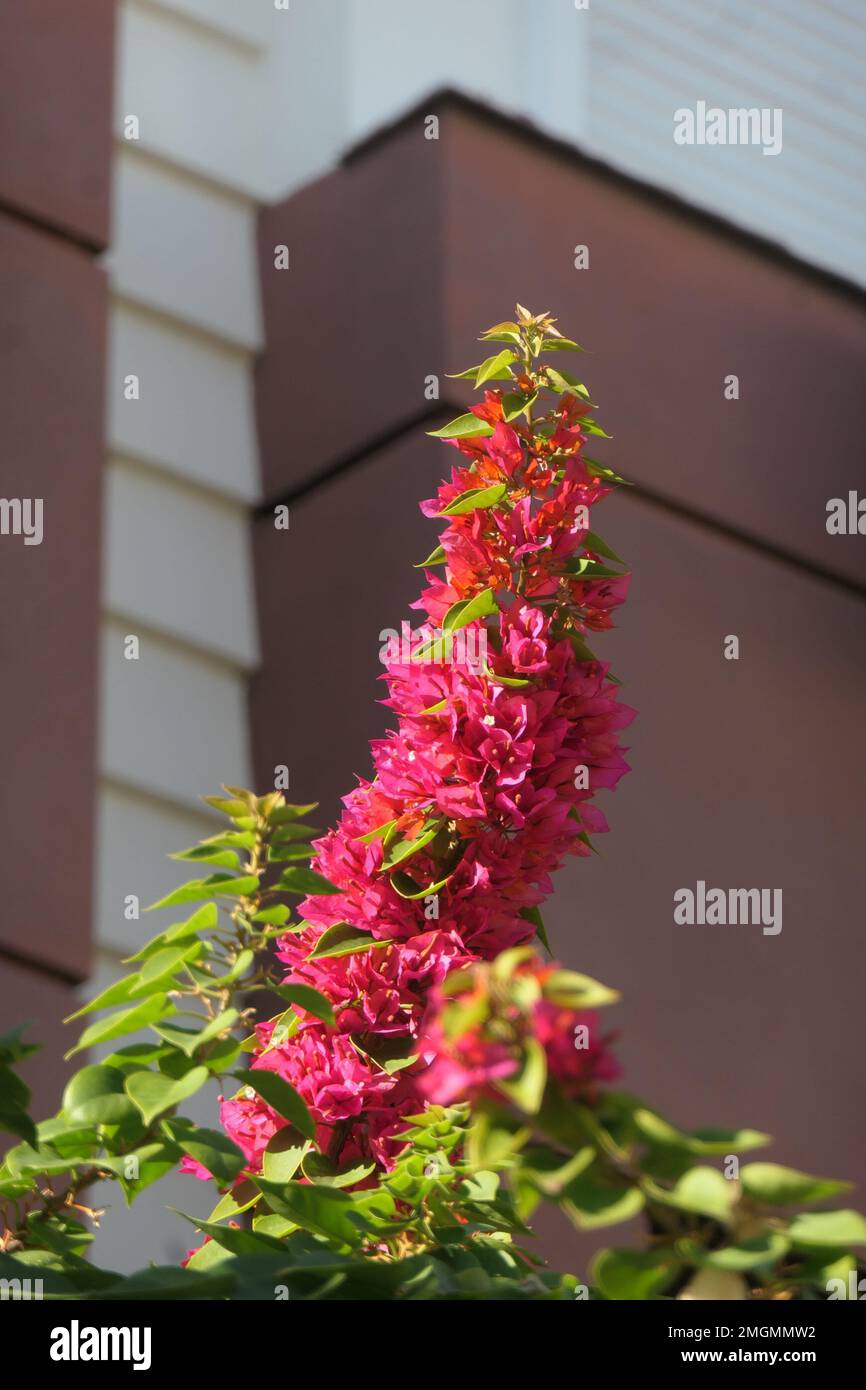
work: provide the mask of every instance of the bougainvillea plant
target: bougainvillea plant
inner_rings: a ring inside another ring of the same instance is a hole
[[[589,646],[627,595],[628,569],[594,528],[594,509],[624,480],[585,452],[591,437],[605,438],[586,387],[558,364],[581,350],[548,316],[518,311],[483,335],[493,354],[461,376],[485,391],[481,402],[434,434],[456,450],[451,475],[421,510],[443,524],[417,607],[425,621],[411,649],[396,652],[385,673],[395,728],[372,746],[373,774],[346,797],[340,823],[320,839],[303,818],[315,809],[231,787],[209,803],[229,825],[180,857],[209,870],[154,906],[199,905],[190,917],[163,930],[131,959],[132,970],[79,1012],[99,1014],[72,1050],[104,1050],[68,1083],[59,1116],[35,1127],[28,1115],[28,1092],[11,1066],[30,1050],[17,1033],[0,1040],[0,1123],[20,1139],[0,1168],[1,1276],[40,1276],[47,1298],[613,1299],[850,1297],[866,1222],[852,1210],[799,1210],[840,1194],[848,1185],[740,1156],[769,1142],[755,1130],[683,1131],[613,1083],[620,1074],[603,1010],[618,998],[613,990],[550,959],[540,908],[566,855],[588,856],[607,823],[595,800],[628,770],[619,736],[633,717],[608,667]],[[95,1217],[87,1195],[97,1181],[114,1180],[129,1201],[176,1167],[215,1187],[215,1204],[183,1266],[120,1276],[85,1259]],[[645,1244],[598,1253],[584,1281],[545,1268],[527,1224],[540,1202],[556,1203],[582,1231],[645,1217]],[[182,1103],[215,1076],[221,1081],[220,1129],[204,1129],[180,1114]],[[277,996],[280,1012],[260,1022],[260,1000]]]

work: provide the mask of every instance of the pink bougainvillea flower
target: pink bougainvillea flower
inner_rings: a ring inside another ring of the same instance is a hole
[[[585,634],[608,629],[626,594],[629,576],[610,564],[589,513],[612,489],[611,476],[583,455],[592,409],[577,386],[564,392],[539,416],[551,378],[527,361],[516,365],[508,393],[490,387],[471,409],[481,433],[450,438],[458,462],[421,511],[441,524],[439,561],[426,568],[426,586],[413,608],[434,631],[446,623],[464,640],[450,651],[387,664],[383,678],[395,727],[371,744],[373,774],[345,797],[339,823],[314,843],[313,867],[336,891],[312,895],[299,905],[303,923],[280,938],[277,951],[287,981],[312,986],[330,1002],[335,1022],[327,1025],[296,1003],[297,1025],[287,1036],[275,1037],[272,1025],[259,1025],[252,1067],[274,1070],[297,1090],[315,1119],[317,1142],[339,1158],[360,1157],[386,1167],[395,1159],[405,1119],[429,1099],[444,1101],[478,1091],[510,1075],[519,1063],[520,1037],[505,1044],[480,1032],[449,1040],[436,1020],[446,980],[535,937],[535,911],[552,890],[552,876],[568,857],[590,854],[590,838],[608,829],[594,798],[600,789],[613,789],[628,768],[619,736],[632,718],[605,663],[587,654]],[[545,1000],[521,1025],[544,1045],[550,1073],[569,1094],[587,1095],[617,1070],[596,1025]],[[286,1122],[251,1089],[221,1103],[223,1124],[256,1172],[269,1139]],[[313,954],[326,931],[343,923],[353,942],[349,955]],[[403,1070],[387,1070],[374,1060],[384,1046],[403,1058]],[[478,600],[478,614],[461,627],[459,605]],[[588,1028],[588,1047],[573,1046],[577,1027]],[[539,396],[534,420],[519,408]],[[470,504],[484,490],[483,505]]]

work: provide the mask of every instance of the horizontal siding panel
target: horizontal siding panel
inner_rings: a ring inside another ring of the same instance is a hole
[[[866,122],[861,97],[866,31],[838,6],[770,3],[725,14],[678,0],[660,0],[651,10],[613,0],[589,14],[592,101],[582,138],[589,148],[614,164],[777,241],[804,258],[861,282],[866,280],[866,201],[861,174],[866,152]],[[764,157],[757,148],[679,147],[673,143],[673,111],[701,100],[722,107],[782,107],[784,148],[777,157]]]
[[[592,145],[592,150],[619,168],[649,182],[667,188],[692,204],[717,214],[738,225],[758,232],[807,260],[857,280],[866,278],[863,259],[864,217],[860,208],[840,212],[833,223],[816,228],[814,211],[806,204],[780,196],[768,197],[767,190],[773,186],[770,176],[761,184],[761,169],[775,162],[753,151],[728,148],[676,147],[671,140],[670,151],[664,158],[661,137],[654,147],[657,154],[653,165],[647,155],[643,134],[624,118],[622,104],[613,88],[597,105],[609,112],[610,122],[603,145]],[[743,179],[744,156],[756,156],[755,182]]]
[[[825,165],[856,167],[866,134],[866,118],[850,89],[848,106],[842,104],[846,86],[840,72],[831,93],[823,90],[829,69],[810,60],[800,61],[797,49],[775,62],[758,47],[759,56],[752,61],[751,51],[729,51],[726,62],[712,43],[698,38],[678,25],[660,33],[655,25],[647,28],[634,13],[626,23],[616,25],[617,40],[598,41],[609,64],[601,94],[610,80],[629,81],[628,107],[650,98],[649,88],[660,105],[672,109],[700,98],[722,106],[782,106],[786,125],[796,128],[796,138],[785,139],[785,150],[777,162],[785,166],[784,152],[796,159],[807,156],[816,161],[815,175],[822,175]],[[772,40],[765,35],[768,50]]]
[[[140,466],[113,459],[109,465],[106,484],[104,604],[113,614],[208,651],[246,669],[255,665],[258,656],[248,511]]]
[[[150,9],[193,20],[197,24],[211,29],[214,33],[243,42],[250,46],[263,47],[275,41],[275,35],[280,33],[274,26],[286,21],[291,11],[276,11],[273,0],[138,0],[139,7]]]
[[[260,309],[255,260],[255,206],[250,202],[223,194],[125,147],[115,161],[114,202],[114,245],[107,258],[115,290],[123,296],[163,312],[245,348],[257,351],[261,345]]]
[[[167,914],[142,914],[137,921],[125,917],[125,901],[130,894],[138,897],[141,910],[182,883],[197,876],[194,866],[170,860],[167,855],[189,847],[216,831],[216,823],[207,815],[184,811],[117,786],[103,783],[99,793],[98,836],[99,885],[94,938],[99,946],[125,957],[135,952],[169,920]],[[186,911],[176,908],[174,917],[184,918]]]
[[[140,659],[128,661],[124,656],[124,636],[131,631],[130,624],[108,618],[103,623],[101,766],[103,774],[139,790],[197,808],[201,794],[208,794],[224,782],[249,785],[251,779],[248,743],[246,684],[245,675],[146,632],[136,633],[140,638]]]
[[[259,497],[257,450],[250,355],[198,333],[186,331],[171,320],[115,301],[111,317],[109,345],[108,436],[112,451],[155,463],[190,480],[250,504]],[[129,373],[139,376],[140,399],[128,402],[124,395],[124,380]]]
[[[264,196],[268,189],[268,163],[271,151],[268,90],[263,78],[263,58],[255,50],[223,40],[200,28],[177,22],[169,12],[131,4],[121,9],[118,75],[115,103],[115,130],[123,139],[125,116],[132,114],[138,118],[140,147],[252,196]]]

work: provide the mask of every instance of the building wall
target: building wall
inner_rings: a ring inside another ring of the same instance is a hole
[[[251,778],[245,708],[246,681],[258,658],[257,627],[251,580],[248,515],[260,492],[250,370],[262,342],[253,232],[267,153],[257,135],[258,93],[268,55],[269,34],[251,8],[246,21],[230,6],[127,2],[120,7],[114,116],[114,230],[107,263],[111,289],[102,618],[98,895],[95,934],[101,972],[109,971],[151,925],[125,916],[125,899],[134,893],[143,906],[185,875],[164,856],[207,833],[209,821],[200,800],[218,778],[247,784]],[[124,640],[139,637],[139,660],[127,660]]]
[[[10,369],[0,384],[13,446],[6,493],[41,487],[54,528],[41,548],[0,547],[4,587],[19,596],[0,621],[6,679],[2,866],[9,896],[0,938],[0,984],[17,1017],[33,1016],[47,1049],[29,1068],[45,1112],[61,1087],[59,1019],[83,980],[100,987],[151,925],[124,914],[130,893],[146,904],[185,875],[164,856],[208,831],[199,797],[219,780],[268,782],[274,762],[289,763],[299,796],[334,798],[352,780],[371,732],[370,681],[340,690],[326,759],[311,754],[305,706],[263,677],[254,687],[259,759],[254,771],[246,694],[260,659],[249,515],[275,568],[259,600],[266,625],[277,611],[299,643],[305,620],[279,590],[303,550],[304,518],[326,503],[354,525],[348,472],[335,488],[294,495],[354,452],[392,473],[403,465],[384,435],[415,427],[426,409],[417,373],[442,366],[476,325],[477,300],[460,320],[449,288],[438,305],[447,265],[469,284],[490,286],[497,234],[483,147],[462,175],[481,233],[465,240],[451,217],[463,191],[445,182],[436,144],[419,145],[368,195],[392,217],[385,229],[343,194],[347,181],[319,186],[336,214],[324,219],[315,187],[289,204],[290,277],[274,278],[270,223],[262,223],[266,295],[290,309],[271,315],[260,378],[283,402],[256,417],[253,364],[264,343],[256,238],[259,209],[332,169],[351,147],[435,88],[455,86],[790,246],[807,260],[862,279],[863,197],[852,174],[865,137],[851,92],[863,24],[854,0],[721,6],[666,0],[649,11],[615,0],[579,12],[570,0],[442,0],[431,6],[388,0],[243,0],[123,0],[114,47],[114,1],[7,0],[0,17],[0,123],[9,134],[0,153],[0,234],[6,278],[0,333]],[[371,301],[385,236],[409,249],[398,294],[409,326],[425,325],[421,355],[398,356],[398,381],[356,395],[350,413],[321,400],[321,435],[298,416],[286,375],[280,353],[293,342],[313,341],[326,314],[339,307],[353,333]],[[773,161],[754,151],[679,150],[667,136],[672,108],[698,100],[785,105],[785,154]],[[127,1216],[114,1212],[98,1256],[119,1269],[180,1253],[161,1218],[162,1193]],[[826,537],[805,533],[802,513],[775,514],[770,494],[750,525],[789,528],[771,539],[806,564],[853,576],[850,551],[821,555]],[[336,623],[353,622],[356,575],[329,577]],[[550,287],[558,292],[580,210],[566,204]],[[730,523],[733,482],[717,478],[704,521]],[[291,495],[295,538],[268,530],[267,504]],[[427,459],[402,480],[401,511],[411,507]],[[64,830],[48,854],[29,828],[35,820]],[[407,531],[380,577],[393,591]],[[706,486],[683,462],[669,484]],[[376,634],[350,630],[363,664]],[[641,373],[638,355],[622,366],[623,389]],[[625,418],[636,449],[644,408]],[[124,659],[127,636],[140,638],[139,660]],[[173,1195],[183,1207],[194,1204],[188,1181]],[[262,743],[262,701],[270,701],[270,732]],[[402,184],[414,192],[409,207],[393,195]],[[138,377],[139,399],[124,395],[129,376]],[[780,377],[774,409],[791,400]],[[838,449],[829,464],[844,470],[848,452]],[[338,300],[331,256],[344,279]],[[817,408],[807,426],[821,434]],[[292,298],[306,284],[305,307]]]
[[[158,928],[153,918],[130,916],[129,896],[143,907],[192,875],[166,856],[212,832],[201,796],[218,791],[220,782],[252,783],[246,696],[248,678],[258,661],[258,626],[253,592],[249,516],[259,499],[259,470],[252,387],[253,362],[262,342],[255,236],[258,201],[268,192],[267,71],[280,20],[272,8],[180,0],[157,4],[129,0],[120,6],[114,111],[113,234],[106,262],[111,290],[105,464],[94,970],[88,994],[123,971],[121,961]],[[96,1241],[96,1258],[107,1267],[123,1270],[182,1258],[185,1235],[165,1204],[207,1214],[211,1195],[191,1180],[175,1177],[124,1211],[109,1185],[94,1198],[113,1207]],[[218,1112],[214,1085],[196,1099],[196,1117],[213,1126]],[[139,637],[139,659],[126,659],[126,638]],[[129,375],[138,377],[138,398],[129,399]]]
[[[866,151],[866,121],[859,92],[866,39],[866,14],[857,0],[658,0],[650,6],[629,0],[557,0],[446,0],[409,6],[403,0],[292,0],[292,20],[281,55],[287,77],[278,94],[288,162],[282,192],[298,186],[438,86],[453,86],[613,163],[619,168],[775,240],[805,259],[863,283],[866,278],[866,197],[860,175]],[[721,107],[783,108],[783,151],[778,157],[764,157],[758,148],[679,146],[673,142],[673,112],[701,101]]]
[[[100,524],[106,324],[106,286],[96,258],[108,238],[114,0],[81,0],[74,10],[41,0],[11,0],[0,9],[0,358],[0,414],[4,431],[3,498],[42,503],[42,536],[36,545],[5,527],[0,537],[0,664],[0,763],[2,767],[0,866],[5,905],[0,933],[0,1031],[30,1019],[30,1037],[45,1047],[21,1069],[34,1092],[34,1108],[43,1113],[57,1103],[63,1079],[61,1018],[74,1006],[74,988],[90,968],[97,685]],[[78,81],[85,63],[89,80]]]
[[[596,856],[563,866],[543,915],[557,957],[624,991],[612,1017],[628,1088],[686,1127],[745,1124],[774,1134],[773,1159],[865,1183],[863,1120],[846,1099],[857,1088],[860,936],[855,910],[866,887],[857,810],[866,769],[859,730],[866,683],[860,636],[866,581],[862,535],[828,536],[826,503],[859,483],[854,441],[866,426],[858,380],[866,350],[866,297],[774,250],[602,166],[471,103],[448,98],[436,103],[440,139],[425,140],[426,102],[328,177],[262,214],[260,242],[267,350],[256,373],[265,501],[255,530],[263,663],[252,684],[253,735],[260,782],[276,761],[287,763],[300,796],[319,796],[327,825],[339,814],[339,797],[371,771],[367,743],[393,723],[381,706],[381,631],[399,630],[422,583],[415,565],[434,548],[437,529],[416,507],[449,469],[448,450],[423,435],[472,397],[446,376],[478,360],[477,331],[509,314],[515,296],[535,310],[551,309],[590,351],[578,360],[612,440],[591,450],[635,483],[604,502],[593,523],[633,568],[631,600],[591,646],[611,663],[639,717],[626,736],[633,772],[601,806],[612,825]],[[782,889],[783,928],[775,937],[754,926],[682,926],[674,921],[674,893],[703,879],[709,887]],[[546,1252],[569,1269],[612,1234],[546,1230]],[[298,272],[274,271],[273,244],[290,243]],[[275,531],[269,504],[289,501],[291,530]],[[573,240],[589,242],[590,270],[573,268]],[[740,660],[725,660],[725,638],[739,637]],[[724,394],[730,372],[739,377],[738,399]],[[291,325],[316,324],[301,345]],[[432,375],[439,383],[439,400],[424,397]]]

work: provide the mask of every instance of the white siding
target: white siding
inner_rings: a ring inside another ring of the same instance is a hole
[[[275,151],[277,184],[292,188],[335,160],[346,145],[364,137],[439,86],[454,86],[519,116],[631,173],[780,243],[806,260],[866,283],[864,164],[866,160],[866,114],[862,98],[866,35],[866,9],[860,0],[663,0],[589,0],[589,9],[577,10],[572,0],[474,0],[438,0],[437,5],[407,5],[404,0],[293,0],[291,26],[285,30],[277,123],[286,136]],[[702,100],[721,107],[781,107],[783,114],[783,149],[775,158],[753,147],[682,147],[673,142],[673,112]]]
[[[103,633],[100,708],[100,789],[95,934],[97,970],[91,991],[119,975],[122,958],[158,929],[154,918],[126,919],[123,901],[133,893],[143,906],[194,874],[166,857],[213,832],[213,821],[199,799],[226,781],[251,785],[246,681],[258,658],[249,514],[260,493],[252,379],[261,333],[255,230],[258,200],[270,192],[274,131],[268,119],[271,53],[288,17],[267,0],[127,0],[120,12],[116,89],[113,239],[106,260],[113,292],[107,400],[109,451],[104,502]],[[175,1260],[197,1239],[163,1210],[166,1201],[203,1213],[213,1204],[211,1192],[188,1178],[146,1194],[127,1214],[118,1202],[97,1241],[97,1260],[119,1270]],[[216,1122],[215,1095],[194,1101],[195,1111],[207,1125]],[[132,633],[141,641],[138,661],[124,659],[124,638]],[[123,117],[139,117],[139,140],[124,139]],[[126,399],[123,381],[137,376],[140,399]]]
[[[120,69],[115,104],[115,127],[119,138],[123,136],[125,116],[136,115],[142,139],[153,153],[252,196],[263,196],[268,190],[268,163],[270,152],[269,109],[263,97],[259,51],[227,42],[219,34],[177,20],[170,12],[131,3],[121,11],[119,46]]]
[[[621,0],[608,0],[588,13],[592,86],[585,137],[587,146],[622,168],[777,241],[800,256],[862,282],[866,277],[866,199],[862,182],[866,154],[866,112],[863,105],[863,67],[866,56],[866,9],[802,0],[712,5],[686,0],[660,0],[648,7]],[[674,110],[694,106],[699,99],[724,109],[735,107],[781,108],[783,115],[783,148],[772,158],[749,146],[677,146],[672,139]]]
[[[249,785],[251,779],[246,712],[246,682],[242,672],[202,656],[184,644],[172,642],[141,626],[108,618],[103,626],[101,729],[101,766],[105,775],[127,787],[169,799],[182,806],[197,807],[199,794],[218,789],[214,783]],[[124,654],[124,638],[130,634],[140,637],[140,659],[128,660]]]
[[[109,415],[109,446],[113,451],[157,466],[241,502],[254,503],[259,495],[257,447],[249,353],[118,300],[112,316],[108,389]],[[124,397],[124,378],[132,372],[140,378],[140,399],[131,402]]]
[[[133,626],[137,623],[244,669],[253,666],[258,660],[249,521],[246,508],[141,467],[116,460],[109,465],[106,490],[106,563],[104,581],[106,608]]]
[[[205,184],[124,144],[115,162],[113,245],[107,259],[116,292],[251,351],[261,347],[261,327],[255,248],[255,208],[252,203]]]
[[[124,958],[136,952],[164,923],[143,912],[138,920],[125,916],[125,901],[131,894],[136,896],[142,909],[195,875],[190,865],[170,860],[167,855],[191,846],[215,830],[203,804],[199,811],[181,809],[106,781],[100,809],[100,835],[104,850],[104,871],[98,887],[97,918],[99,939],[105,952]]]
[[[265,48],[275,42],[275,25],[287,16],[288,11],[277,11],[273,0],[137,0],[141,6],[179,18],[185,17],[230,40],[236,40],[255,48]]]

